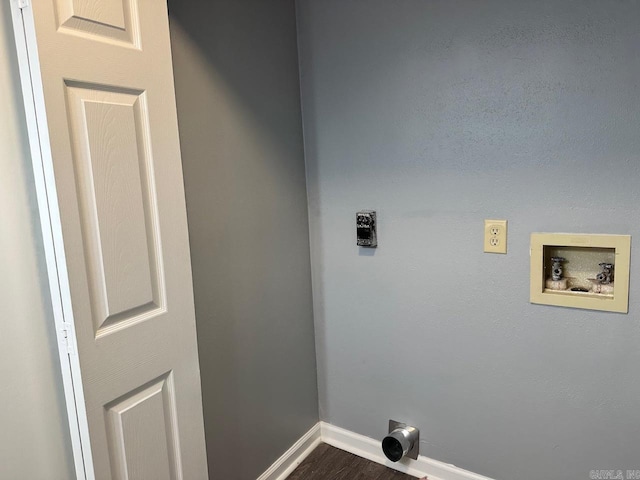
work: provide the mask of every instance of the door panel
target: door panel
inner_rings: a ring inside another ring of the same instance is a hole
[[[32,2],[53,164],[59,206],[91,448],[96,479],[207,479],[207,472],[186,215],[175,106],[166,3],[162,0],[45,0]]]
[[[138,16],[138,0],[56,0],[56,15],[59,31],[70,34],[101,41],[139,48],[140,44]]]
[[[159,242],[155,186],[153,182],[153,164],[145,97],[144,92],[108,89],[93,85],[80,86],[76,83],[67,86],[66,94],[70,121],[70,129],[81,219],[93,319],[98,337],[129,324],[148,319],[165,311],[164,279]]]
[[[175,411],[175,400],[172,373],[170,373],[128,394],[106,406],[108,428],[109,448],[114,468],[114,479],[165,480],[174,480],[181,477],[181,462],[177,431],[177,421]]]

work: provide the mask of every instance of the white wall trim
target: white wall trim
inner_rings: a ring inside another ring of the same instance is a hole
[[[270,467],[256,480],[285,480],[295,469],[321,442],[321,430],[320,423],[315,425],[288,450]]]
[[[18,0],[11,0],[11,11],[25,112],[29,145],[33,169],[36,193],[53,315],[57,339],[63,386],[76,476],[77,480],[93,480],[95,476],[93,466],[79,360],[76,353],[77,349],[63,238],[51,154],[42,82],[33,14],[30,4],[24,4]]]
[[[388,460],[381,451],[380,441],[340,428],[324,422],[320,422],[322,441],[328,444],[361,457],[386,466],[392,469],[420,478],[427,476],[429,480],[492,480],[490,478],[467,471],[452,465],[437,461],[420,455],[417,460],[405,460],[395,463]]]
[[[428,480],[492,480],[491,478],[470,472],[452,465],[437,461],[424,456],[419,456],[417,460],[405,460],[395,463],[388,460],[382,452],[379,441],[332,425],[325,422],[319,422],[302,437],[256,480],[285,480],[305,458],[322,442],[400,472],[419,478],[428,477]]]

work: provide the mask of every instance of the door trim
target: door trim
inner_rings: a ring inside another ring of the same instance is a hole
[[[76,476],[77,480],[95,480],[93,465],[79,359],[77,351],[73,313],[62,230],[48,129],[33,14],[30,2],[23,0],[11,0],[11,10],[25,113],[28,139],[33,169],[45,260],[59,355],[64,393]]]

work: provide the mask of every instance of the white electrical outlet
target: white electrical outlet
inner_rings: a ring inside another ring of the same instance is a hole
[[[484,252],[489,253],[494,253],[507,254],[507,220],[484,220]]]

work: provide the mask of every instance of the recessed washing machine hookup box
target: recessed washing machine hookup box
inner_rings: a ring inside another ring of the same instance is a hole
[[[624,313],[628,313],[631,237],[626,235],[573,234],[557,233],[533,233],[531,237],[530,296],[531,303]]]

